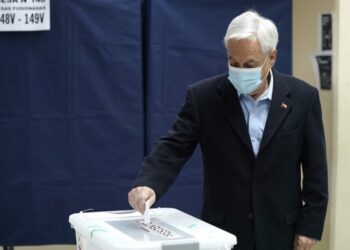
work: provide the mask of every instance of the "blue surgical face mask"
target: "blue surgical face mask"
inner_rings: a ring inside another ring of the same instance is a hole
[[[241,68],[233,67],[229,65],[229,74],[228,78],[240,95],[241,94],[249,94],[256,90],[260,85],[262,83],[262,79],[261,75],[262,69],[265,63],[267,58],[266,58],[264,62],[261,66],[254,68]]]

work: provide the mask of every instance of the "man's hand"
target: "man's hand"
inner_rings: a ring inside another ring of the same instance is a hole
[[[318,240],[310,238],[305,236],[299,235],[297,234],[295,237],[294,246],[294,250],[310,250],[315,246],[318,241]]]
[[[128,194],[128,200],[131,207],[136,210],[142,213],[143,215],[145,208],[145,203],[148,199],[151,207],[154,203],[156,199],[156,195],[153,189],[150,188],[145,186],[141,186],[139,187],[133,188]]]

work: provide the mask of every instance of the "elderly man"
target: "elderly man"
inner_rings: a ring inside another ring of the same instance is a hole
[[[198,142],[201,148],[204,167],[204,181],[202,219],[236,235],[238,240],[236,250],[300,250],[311,249],[321,239],[328,198],[326,153],[319,96],[317,89],[298,79],[280,73],[273,69],[277,54],[278,32],[273,22],[252,11],[248,11],[234,18],[228,27],[224,40],[227,51],[228,73],[208,78],[189,86],[185,102],[167,136],[160,138],[149,155],[144,161],[134,184],[134,188],[129,192],[129,203],[135,209],[143,213],[145,201],[149,200],[152,205],[167,190],[193,152]]]

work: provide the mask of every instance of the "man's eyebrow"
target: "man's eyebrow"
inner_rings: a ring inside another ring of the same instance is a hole
[[[259,61],[255,59],[249,59],[249,60],[244,63],[258,63]]]
[[[245,63],[256,63],[260,62],[256,59],[250,59],[244,62]],[[236,61],[233,59],[235,58],[233,58],[230,56],[228,56],[228,59]]]

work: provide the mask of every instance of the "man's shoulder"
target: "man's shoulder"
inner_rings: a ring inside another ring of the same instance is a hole
[[[306,94],[311,93],[315,93],[313,92],[317,91],[317,88],[303,80],[297,77],[281,73],[277,71],[273,71],[274,77],[274,82],[275,80],[277,85],[278,84],[282,83],[286,85],[292,92],[298,92]]]
[[[199,92],[197,91],[203,92],[207,92],[216,91],[217,87],[225,81],[227,81],[227,77],[228,77],[227,73],[222,73],[224,74],[220,74],[205,78],[190,85],[189,88],[194,91]]]

